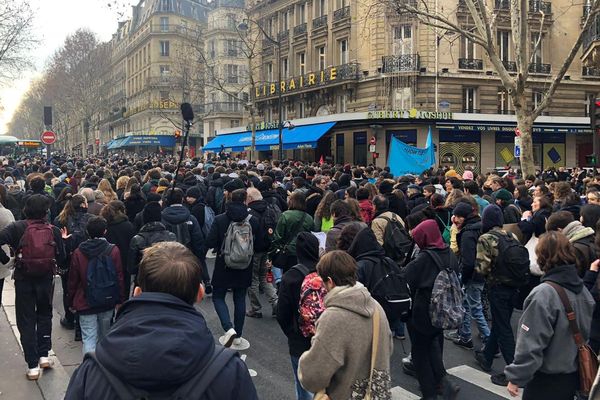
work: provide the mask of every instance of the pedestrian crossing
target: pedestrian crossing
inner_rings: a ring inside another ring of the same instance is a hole
[[[468,397],[463,393],[466,384],[475,386],[491,393],[489,397],[481,397],[480,400],[495,400],[500,398],[521,400],[522,390],[517,397],[511,397],[506,388],[493,384],[490,380],[490,375],[472,367],[465,365],[461,365],[447,370],[448,374],[456,378],[455,382],[461,386],[461,393],[459,393],[458,399],[467,399]],[[392,387],[392,400],[420,400],[420,395],[413,393],[399,386]]]

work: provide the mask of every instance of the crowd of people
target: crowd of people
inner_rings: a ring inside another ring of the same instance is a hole
[[[472,352],[475,364],[514,397],[523,389],[523,399],[573,399],[577,394],[600,398],[581,378],[581,350],[584,342],[596,354],[600,349],[600,317],[598,284],[600,232],[600,176],[585,170],[550,170],[524,177],[511,170],[503,176],[450,169],[428,170],[419,175],[393,176],[388,168],[285,161],[185,159],[179,169],[174,158],[157,155],[143,158],[133,155],[87,158],[56,155],[46,160],[39,157],[3,158],[0,174],[0,289],[8,277],[14,278],[16,315],[29,380],[39,379],[42,370],[53,366],[47,352],[51,349],[54,275],[61,276],[64,314],[59,323],[83,343],[83,362],[71,378],[66,398],[114,399],[132,393],[143,397],[153,393],[202,399],[256,399],[257,393],[243,361],[231,350],[254,338],[243,337],[245,318],[275,317],[288,341],[291,373],[297,391],[281,398],[312,399],[391,399],[391,370],[398,368],[417,378],[423,399],[456,399],[460,388],[445,371],[443,352],[445,340]],[[202,315],[193,305],[210,295],[223,332],[217,345]],[[410,355],[399,365],[389,365],[394,343],[410,336]],[[511,323],[515,308],[522,311],[515,336]],[[225,298],[232,292],[233,318]],[[210,273],[206,259],[214,257],[214,269]]]

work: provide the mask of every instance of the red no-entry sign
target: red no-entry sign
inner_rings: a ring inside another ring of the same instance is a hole
[[[41,140],[44,144],[49,145],[51,145],[55,143],[56,141],[56,135],[54,132],[50,131],[45,131],[41,136]]]

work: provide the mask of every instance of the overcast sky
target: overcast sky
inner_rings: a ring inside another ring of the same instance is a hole
[[[88,28],[97,34],[101,40],[109,40],[112,34],[117,29],[117,14],[112,11],[105,5],[109,2],[105,0],[30,0],[36,17],[34,30],[42,41],[38,49],[31,49],[36,65],[36,71],[25,71],[22,79],[15,81],[4,87],[0,87],[0,100],[4,109],[0,109],[0,134],[13,134],[18,132],[7,132],[7,124],[10,120],[22,97],[27,90],[32,80],[42,72],[45,64],[54,51],[61,46],[65,38],[79,28]],[[31,139],[35,138],[35,133],[30,133]]]

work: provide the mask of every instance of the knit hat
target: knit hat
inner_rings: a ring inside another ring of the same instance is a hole
[[[473,210],[472,206],[464,202],[459,202],[455,207],[453,211],[453,215],[459,217],[467,218],[468,217],[472,214]]]
[[[463,180],[473,180],[474,176],[472,171],[468,170],[466,170],[463,174],[462,176]]]
[[[460,179],[461,177],[453,168],[445,173],[445,177],[448,178],[456,178]]]
[[[223,187],[224,190],[228,192],[232,192],[237,189],[242,189],[246,188],[242,180],[238,178],[235,178],[226,183]]]
[[[482,216],[482,232],[485,233],[489,231],[494,227],[502,227],[504,224],[504,220],[502,211],[499,206],[494,204],[490,204],[484,208]]]
[[[142,213],[144,223],[155,222],[161,222],[161,205],[157,202],[153,201],[146,204],[143,210],[143,215]]]
[[[186,192],[186,197],[194,198],[197,199],[201,197],[201,193],[199,188],[197,186],[193,186],[189,188],[188,188]]]
[[[497,199],[505,201],[509,201],[513,199],[513,197],[510,192],[506,189],[502,188],[503,189],[500,189],[494,193],[495,199]]]

